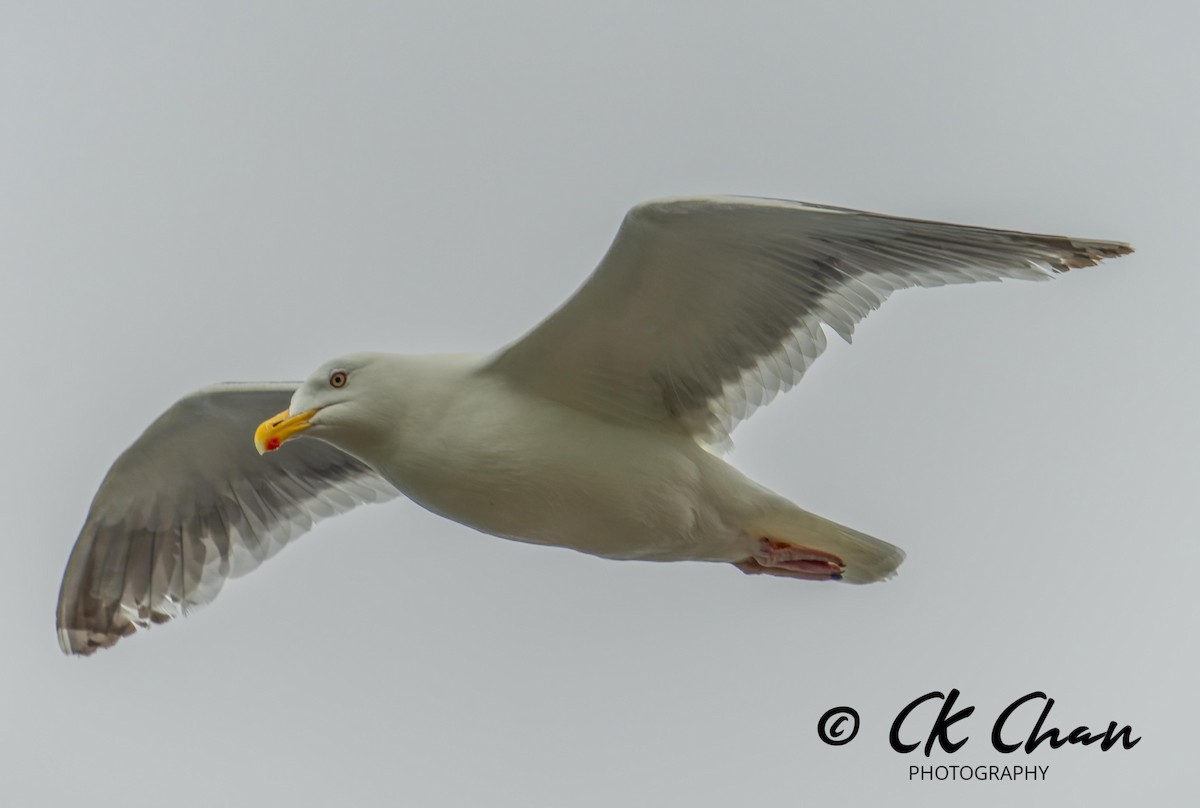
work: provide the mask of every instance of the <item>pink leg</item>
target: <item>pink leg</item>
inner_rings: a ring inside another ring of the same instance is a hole
[[[845,567],[843,561],[833,554],[807,547],[785,543],[764,537],[760,539],[758,549],[752,557],[733,564],[747,574],[766,574],[810,580],[840,580]]]

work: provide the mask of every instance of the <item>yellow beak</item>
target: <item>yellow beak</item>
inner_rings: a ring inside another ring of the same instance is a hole
[[[310,420],[318,410],[314,409],[291,416],[287,409],[260,424],[255,432],[254,439],[255,446],[260,455],[280,448],[285,441],[310,427]]]

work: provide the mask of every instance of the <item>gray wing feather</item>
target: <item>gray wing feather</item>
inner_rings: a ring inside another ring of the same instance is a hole
[[[527,335],[495,356],[486,368],[560,403],[618,422],[683,431],[710,446],[724,449],[736,424],[795,384],[826,347],[823,325],[849,341],[857,324],[897,289],[1015,278],[1038,280],[1132,251],[1126,244],[938,223],[797,202],[731,197],[702,197],[652,201],[631,209],[599,267],[571,299]]]
[[[166,411],[115,461],[96,494],[65,571],[57,609],[58,637],[64,653],[89,654],[137,630],[181,615],[216,598],[226,579],[248,573],[322,518],[342,513],[361,503],[384,501],[398,492],[364,463],[322,441],[297,437],[284,450],[260,457],[252,445],[253,430],[262,420],[286,408],[298,383],[219,384],[188,395]]]

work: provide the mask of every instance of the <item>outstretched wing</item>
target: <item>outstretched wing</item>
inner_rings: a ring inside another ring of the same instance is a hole
[[[214,599],[227,578],[248,573],[321,518],[347,511],[360,503],[386,500],[397,494],[394,488],[363,463],[319,439],[296,439],[285,451],[259,457],[251,438],[258,422],[287,407],[298,383],[232,384],[210,386],[181,399],[157,419],[114,463],[97,492],[64,573],[57,610],[57,630],[64,653],[89,654],[151,624],[164,622]]]
[[[825,347],[824,324],[849,341],[856,324],[897,289],[1010,278],[1041,279],[1132,251],[1126,244],[953,225],[795,202],[733,197],[701,197],[651,201],[631,209],[599,267],[571,299],[523,338],[498,354],[487,367],[547,398],[616,422],[681,430],[714,447],[727,446],[730,433],[741,420],[796,383]]]

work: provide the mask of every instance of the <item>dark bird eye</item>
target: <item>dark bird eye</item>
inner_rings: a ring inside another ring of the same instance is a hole
[[[347,383],[348,375],[346,371],[338,370],[332,373],[329,378],[329,384],[335,388],[342,388]]]

